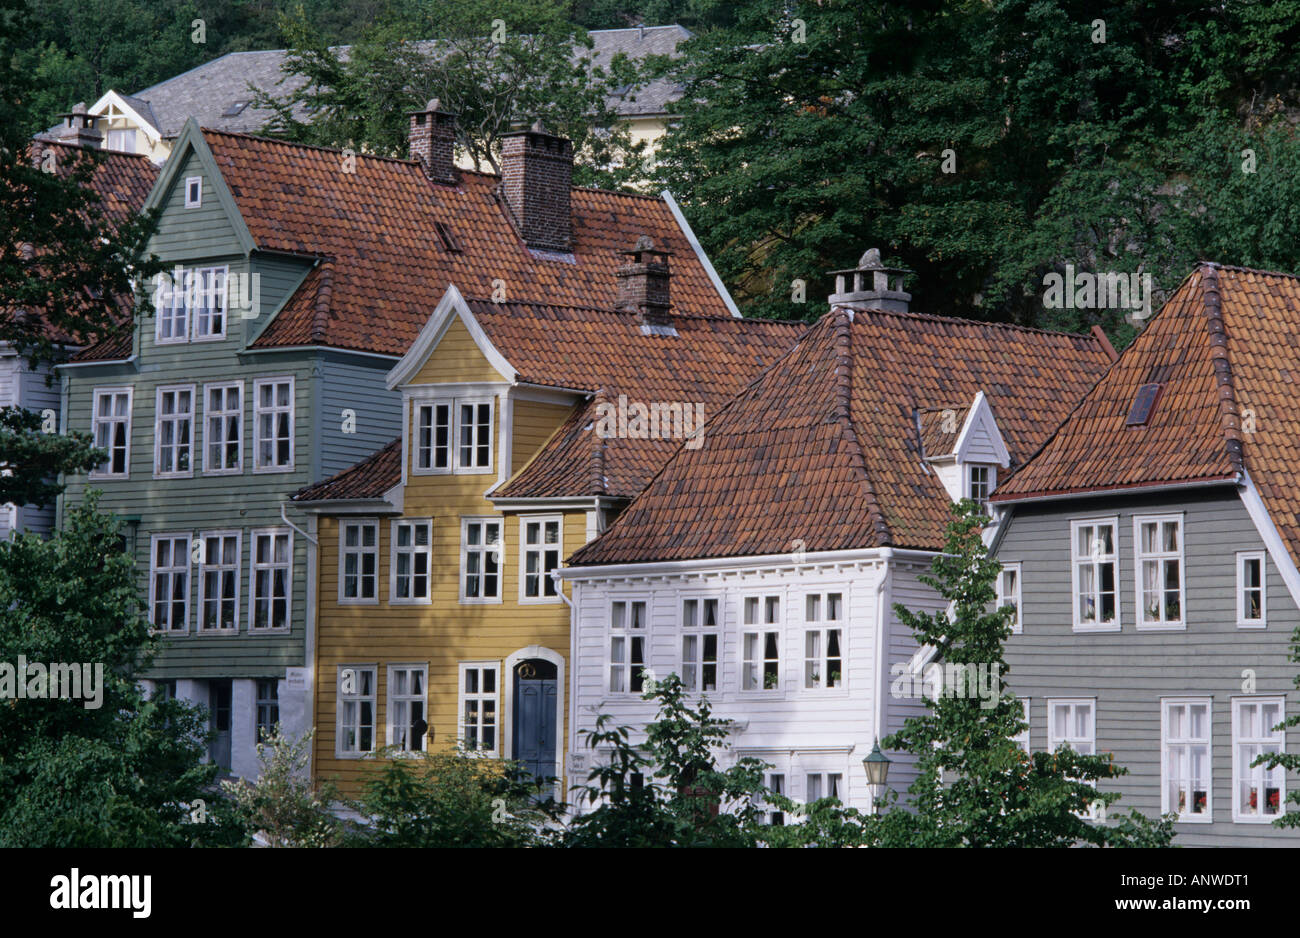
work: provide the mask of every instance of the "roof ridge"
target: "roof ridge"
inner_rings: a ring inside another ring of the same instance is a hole
[[[868,518],[881,540],[881,547],[892,544],[892,534],[881,510],[852,415],[853,379],[853,355],[851,317],[845,310],[839,309],[830,314],[835,317],[833,342],[835,347],[835,398],[834,415],[845,437],[850,463],[856,468],[861,486],[871,507],[868,512]]]
[[[326,342],[328,321],[332,296],[332,262],[326,261],[320,265],[310,333],[313,344]]]
[[[591,474],[590,483],[592,492],[601,495],[607,494],[606,463],[606,452],[607,440],[599,431],[597,427],[598,421],[593,424],[593,437],[594,443],[591,454],[590,463]],[[596,392],[593,399],[598,410],[602,403],[607,403],[608,396],[604,387],[600,387]]]
[[[544,300],[523,299],[494,302],[491,297],[467,295],[463,295],[466,302],[490,304],[494,307],[524,306],[603,313],[619,317],[635,319],[640,313],[615,308],[573,303],[567,303]],[[672,312],[671,316],[681,320],[715,323],[772,324],[778,325],[811,327],[807,320],[760,317],[709,316],[697,313]]]
[[[1217,387],[1220,422],[1230,463],[1238,473],[1244,472],[1243,442],[1228,345],[1228,338],[1223,317],[1217,265],[1205,264],[1201,281],[1201,290],[1204,300],[1204,308],[1211,349],[1211,360]]]
[[[931,313],[924,313],[912,311],[902,312],[872,309],[855,311],[875,315],[883,315],[898,319],[922,319],[930,321],[955,323],[965,325],[986,326],[1023,332],[1074,338],[1095,342],[1096,338],[1089,333],[1077,333],[1002,322],[976,320],[960,317]]]
[[[251,140],[305,150],[311,150],[340,155],[345,152],[343,148],[332,147],[295,141],[266,135],[201,126],[200,130],[205,134],[214,134]],[[354,154],[355,157],[401,164],[415,168],[421,167],[418,161],[405,158],[393,157],[370,153],[358,152]]]

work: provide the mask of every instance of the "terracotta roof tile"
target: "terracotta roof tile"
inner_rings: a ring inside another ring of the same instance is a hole
[[[333,263],[328,293],[303,285],[252,345],[262,348],[314,343],[399,356],[407,350],[448,285],[454,283],[464,295],[488,298],[503,288],[506,301],[543,300],[557,304],[608,307],[615,303],[617,256],[643,234],[674,255],[673,304],[682,315],[732,317],[664,199],[581,188],[572,189],[574,246],[571,256],[531,251],[518,236],[499,200],[500,177],[462,170],[456,186],[429,182],[417,162],[356,155],[354,172],[346,172],[341,151],[206,129],[203,134],[257,245],[262,249],[321,256]],[[447,227],[461,250],[447,250],[437,234],[437,222]]]
[[[401,441],[400,437],[357,464],[344,470],[330,478],[301,489],[291,497],[296,501],[381,499],[401,478]]]
[[[800,342],[706,425],[703,445],[694,451],[680,448],[602,537],[578,551],[569,562],[580,565],[821,551],[889,545],[933,549],[941,545],[951,503],[939,479],[922,458],[918,414],[986,393],[1014,463],[1027,457],[1103,372],[1110,359],[1096,338],[913,314],[832,310]]]

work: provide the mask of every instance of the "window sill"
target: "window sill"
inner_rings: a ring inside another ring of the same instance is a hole
[[[194,476],[194,471],[190,470],[181,472],[167,473],[154,472],[153,477],[156,480],[183,479],[192,479]]]
[[[289,635],[292,631],[292,626],[289,627],[278,627],[274,628],[264,627],[261,628],[251,627],[247,630],[250,636],[257,635]]]
[[[1233,824],[1258,825],[1270,825],[1278,818],[1284,816],[1281,814],[1269,816],[1268,815],[1260,816],[1234,816],[1232,820]]]
[[[1181,621],[1176,622],[1162,623],[1145,623],[1139,622],[1136,626],[1136,630],[1140,632],[1167,632],[1186,631],[1186,623]]]
[[[1194,815],[1179,816],[1175,818],[1175,823],[1182,824],[1209,824],[1213,823],[1213,819],[1212,814],[1208,813],[1202,816],[1200,815],[1192,816]]]
[[[196,336],[189,340],[193,343],[207,343],[225,340],[228,336],[224,333],[219,335],[201,336]]]
[[[293,473],[296,468],[292,465],[284,467],[253,467],[253,474],[286,474]]]
[[[205,477],[228,476],[235,476],[244,474],[242,464],[239,468],[212,470],[205,469],[201,471],[201,475]]]
[[[376,606],[380,604],[378,598],[370,599],[345,599],[341,598],[337,600],[337,605],[342,606]]]
[[[562,601],[557,595],[556,597],[538,598],[529,598],[521,597],[517,600],[519,605],[534,606],[561,605]]]
[[[432,598],[420,599],[404,599],[391,597],[388,601],[389,605],[398,606],[428,606],[432,605]]]
[[[237,626],[233,628],[224,628],[220,629],[214,628],[203,629],[197,627],[193,633],[197,636],[230,637],[236,636],[241,633]]]
[[[468,598],[461,596],[457,602],[461,605],[501,605],[504,601],[500,598]]]
[[[89,481],[129,481],[130,478],[129,473],[123,474],[106,474],[93,472],[88,475]]]
[[[1238,621],[1236,625],[1238,629],[1251,630],[1263,630],[1267,628],[1267,622],[1259,620],[1250,620],[1248,621]]]
[[[1121,622],[1116,622],[1112,624],[1100,625],[1083,625],[1076,622],[1073,626],[1073,631],[1077,633],[1117,633],[1121,631]]]

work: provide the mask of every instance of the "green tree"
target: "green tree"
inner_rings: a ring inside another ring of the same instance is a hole
[[[201,712],[179,701],[145,697],[136,680],[157,645],[139,613],[133,560],[121,547],[118,523],[98,512],[95,496],[68,511],[64,529],[48,540],[25,534],[0,545],[0,846],[175,846],[235,842],[239,835],[213,782],[217,767],[199,762],[205,751],[206,719]],[[52,664],[75,666],[80,674],[80,697],[52,698],[51,672],[39,673]],[[19,666],[28,663],[23,697],[18,697]]]
[[[104,451],[93,447],[91,438],[86,434],[74,432],[64,435],[45,431],[46,416],[18,407],[2,407],[0,411],[0,503],[42,506],[52,503],[64,487],[56,478],[61,474],[89,471],[101,463],[105,455]]]
[[[270,736],[257,744],[260,770],[256,780],[237,779],[222,781],[222,788],[231,801],[231,816],[241,826],[248,839],[272,847],[333,847],[341,844],[346,831],[332,810],[338,796],[334,786],[328,783],[317,785],[310,776],[310,745],[314,730],[299,738],[285,736],[278,723]]]
[[[605,65],[594,65],[588,33],[565,17],[563,8],[540,0],[468,0],[452,4],[411,0],[377,22],[348,51],[330,48],[301,9],[283,21],[289,51],[285,70],[299,87],[282,101],[260,94],[258,104],[276,111],[267,132],[301,141],[393,156],[406,156],[409,113],[434,98],[457,115],[457,143],[479,169],[498,172],[501,136],[534,120],[574,141],[577,184],[618,183],[641,178],[645,147],[633,143],[615,111],[616,90],[627,94],[639,79],[637,65],[621,54]]]
[[[598,715],[595,728],[583,734],[588,750],[609,752],[604,761],[594,767],[578,796],[594,808],[572,820],[561,842],[567,847],[740,847],[756,845],[760,834],[763,762],[746,757],[724,770],[717,765],[716,753],[724,747],[730,731],[727,721],[716,719],[706,697],[691,707],[680,679],[672,673],[666,679],[649,682],[644,698],[658,702],[657,719],[646,726],[644,745],[633,745],[628,727],[611,726],[607,714]]]
[[[927,714],[907,719],[902,730],[881,742],[888,748],[908,752],[916,758],[918,776],[909,789],[911,802],[870,819],[869,841],[881,846],[974,847],[1036,847],[1090,844],[1098,846],[1167,845],[1174,834],[1169,819],[1153,822],[1135,811],[1112,826],[1084,820],[1095,804],[1107,808],[1121,797],[1117,792],[1100,792],[1095,783],[1127,774],[1109,755],[1082,755],[1063,745],[1054,752],[1024,753],[1013,738],[1026,728],[1018,700],[1007,690],[1003,644],[1010,634],[1010,607],[993,608],[999,563],[988,555],[980,533],[987,520],[969,499],[961,502],[948,529],[943,553],[933,561],[933,574],[921,578],[951,604],[951,612],[915,612],[897,604],[894,609],[922,647],[934,647],[946,671],[972,679],[964,688],[980,687],[982,695],[949,684],[933,697],[926,695]]]
[[[352,838],[357,845],[384,847],[520,847],[544,845],[548,840],[547,828],[556,816],[556,805],[543,796],[536,781],[516,763],[482,758],[463,751],[432,753],[401,753],[389,748],[378,753],[385,760],[366,779],[362,796],[353,806],[367,820]]]

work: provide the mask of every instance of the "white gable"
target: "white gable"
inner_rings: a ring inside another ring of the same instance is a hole
[[[999,430],[984,392],[980,391],[976,396],[958,438],[955,450],[957,461],[961,463],[978,463],[995,464],[1004,468],[1009,466],[1009,453]]]

